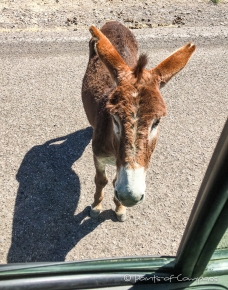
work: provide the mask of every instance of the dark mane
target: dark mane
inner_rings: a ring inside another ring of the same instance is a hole
[[[137,64],[134,69],[133,72],[138,81],[140,81],[142,74],[143,70],[147,64],[148,62],[148,58],[146,54],[140,54]]]

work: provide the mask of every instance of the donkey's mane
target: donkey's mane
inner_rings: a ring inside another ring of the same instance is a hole
[[[142,76],[143,70],[147,64],[148,62],[148,56],[145,54],[140,54],[138,61],[136,66],[134,67],[133,72],[138,82],[139,82]]]

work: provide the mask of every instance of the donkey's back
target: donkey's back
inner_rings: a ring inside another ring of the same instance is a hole
[[[137,41],[135,37],[130,30],[120,23],[116,21],[112,21],[108,22],[102,27],[100,31],[105,35],[116,49],[122,57],[126,64],[130,67],[132,67],[136,65],[137,61],[138,45]]]

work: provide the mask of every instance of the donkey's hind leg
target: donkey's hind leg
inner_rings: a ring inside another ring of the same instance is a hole
[[[94,218],[98,217],[102,209],[102,205],[101,203],[104,197],[104,188],[108,182],[105,171],[106,164],[102,162],[102,160],[98,158],[94,155],[94,162],[96,170],[95,180],[96,190],[96,191],[94,195],[94,202],[91,207],[90,214],[91,217]]]
[[[118,220],[118,221],[122,222],[126,220],[126,207],[122,205],[120,201],[117,200],[115,196],[114,196],[113,200],[116,206],[115,210],[116,216]],[[114,189],[115,187],[116,175],[113,181],[113,183]]]

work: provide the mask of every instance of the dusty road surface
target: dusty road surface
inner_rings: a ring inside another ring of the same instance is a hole
[[[122,22],[128,27],[135,29],[163,27],[195,27],[228,26],[228,0],[220,0],[218,4],[214,4],[212,0],[196,0],[192,1],[186,0],[95,0],[35,0],[31,1],[23,0],[19,1],[11,0],[0,0],[0,30],[5,31],[36,30],[56,29],[61,30],[75,31],[87,28],[90,24],[99,25],[109,20],[117,20]]]
[[[151,162],[147,177],[147,197],[144,203],[136,207],[128,209],[128,219],[123,223],[118,223],[114,214],[113,193],[111,181],[115,172],[113,167],[108,167],[109,184],[106,188],[106,193],[103,205],[104,210],[98,219],[91,219],[88,215],[94,192],[94,170],[91,147],[91,137],[92,131],[86,119],[80,97],[81,85],[88,59],[88,47],[89,33],[82,30],[74,31],[70,28],[47,31],[29,32],[27,28],[21,31],[5,31],[0,34],[0,76],[1,98],[0,132],[1,136],[0,183],[0,263],[40,261],[67,261],[94,258],[146,255],[175,255],[202,179],[227,116],[228,108],[228,45],[228,32],[225,24],[214,27],[162,27],[133,30],[140,44],[140,50],[147,53],[150,60],[148,68],[154,66],[179,47],[192,40],[196,43],[197,49],[186,68],[165,86],[162,93],[167,104],[168,114],[162,121],[159,141]],[[225,2],[215,9],[227,9]],[[202,5],[206,5],[206,1],[199,1]],[[9,4],[14,1],[4,1]]]

